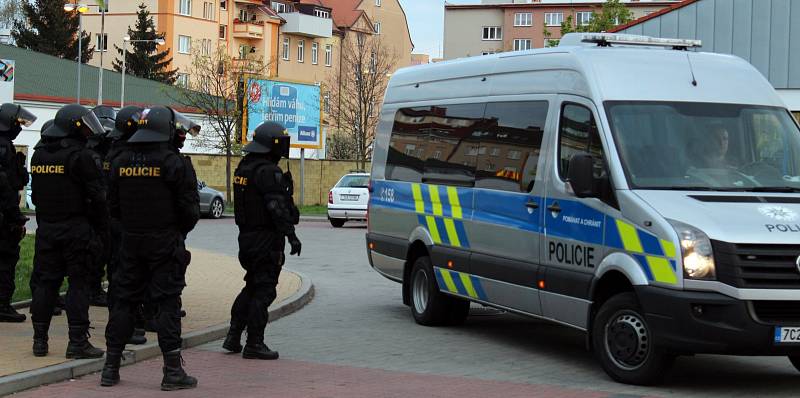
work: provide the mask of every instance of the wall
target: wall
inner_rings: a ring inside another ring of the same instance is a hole
[[[359,168],[355,161],[316,160],[306,159],[305,164],[305,205],[313,205],[326,204],[328,192],[338,181],[344,175]],[[224,193],[225,189],[225,156],[221,155],[191,154],[191,158],[199,180],[205,181],[207,185]],[[300,201],[300,159],[292,159],[289,166],[295,180],[295,200]],[[240,157],[234,157],[231,166],[233,172],[241,159]],[[286,171],[286,161],[284,160],[280,166]],[[369,163],[366,170],[370,169]]]
[[[411,64],[411,55],[413,47],[407,21],[407,16],[398,0],[382,0],[380,6],[377,6],[375,0],[363,0],[360,5],[359,8],[365,12],[372,22],[381,24],[381,34],[388,47],[393,49],[398,57],[398,60],[394,70],[412,65]]]
[[[471,56],[479,56],[484,52],[492,51],[499,52],[503,50],[503,41],[482,41],[483,26],[504,26],[504,17],[502,9],[498,8],[472,9],[453,9],[445,8],[444,35],[444,59],[448,60]]]

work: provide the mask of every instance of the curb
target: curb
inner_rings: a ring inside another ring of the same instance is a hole
[[[74,360],[59,364],[6,376],[0,378],[0,396],[6,395],[41,386],[79,377],[102,370],[105,362],[104,358],[98,359]],[[296,312],[310,302],[316,293],[311,279],[299,272],[289,269],[285,270],[297,274],[301,279],[301,287],[296,293],[269,310],[269,318],[271,322]],[[227,333],[229,323],[224,323],[183,335],[183,349],[194,347],[223,338]],[[127,366],[156,357],[161,354],[157,341],[140,346],[134,346],[124,352],[122,366]]]

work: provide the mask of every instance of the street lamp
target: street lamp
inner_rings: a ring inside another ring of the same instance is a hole
[[[127,43],[146,42],[153,42],[159,45],[164,45],[166,41],[162,38],[159,38],[151,40],[131,40],[130,36],[125,36],[123,39],[123,59],[122,70],[121,93],[120,108],[124,107],[125,101],[125,81],[126,71],[127,47]]]
[[[79,63],[78,67],[79,73],[78,101],[80,101],[80,72],[82,40],[82,14],[83,14],[89,11],[89,7],[98,7],[101,14],[101,29],[99,41],[100,51],[100,63],[98,83],[98,105],[101,105],[103,100],[103,82],[104,60],[104,53],[107,46],[104,31],[104,25],[106,6],[96,5],[90,5],[74,3],[68,3],[64,5],[64,11],[71,12],[77,10],[79,14],[79,22],[80,26],[79,31]]]

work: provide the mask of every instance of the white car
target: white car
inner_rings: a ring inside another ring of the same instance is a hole
[[[329,220],[332,226],[336,228],[342,227],[345,222],[353,220],[366,220],[367,216],[367,209],[369,201],[369,194],[368,187],[370,177],[368,173],[350,173],[342,177],[332,189],[329,193],[328,198],[327,212]]]

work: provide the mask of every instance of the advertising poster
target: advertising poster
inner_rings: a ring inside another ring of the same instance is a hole
[[[13,60],[12,60],[0,59],[0,103],[6,103],[13,102],[14,94],[15,63]]]
[[[320,104],[321,96],[319,86],[313,85],[266,80],[249,80],[246,98],[247,103],[246,128],[242,142],[249,142],[252,138],[254,130],[263,122],[271,121],[280,123],[284,126],[291,137],[292,148],[322,149],[321,108]]]

